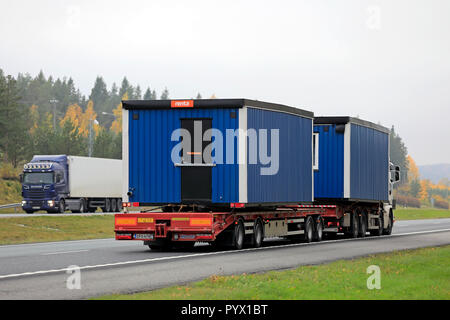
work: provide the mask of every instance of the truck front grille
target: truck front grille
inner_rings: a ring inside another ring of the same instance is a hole
[[[30,190],[28,194],[29,196],[29,198],[34,199],[40,199],[44,198],[44,191],[34,190]]]

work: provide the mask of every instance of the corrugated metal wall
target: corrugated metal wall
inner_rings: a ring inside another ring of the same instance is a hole
[[[351,124],[351,156],[350,165],[351,169],[350,178],[350,198],[354,199],[377,200],[388,200],[389,141],[389,135],[380,131],[354,124]]]
[[[314,132],[319,134],[319,169],[314,171],[314,198],[343,198],[344,170],[344,133],[336,133],[335,125],[314,125]]]
[[[172,109],[168,110],[158,109],[148,109],[146,110],[130,110],[129,119],[129,187],[134,189],[133,196],[129,198],[131,202],[154,203],[179,203],[181,199],[181,174],[180,167],[175,167],[171,159],[172,148],[179,142],[171,142],[171,135],[174,130],[180,128],[182,118],[212,118],[212,127],[222,131],[225,138],[225,129],[236,129],[238,125],[238,109]],[[239,191],[238,186],[238,165],[219,164],[212,168],[212,201],[217,203],[238,202]],[[133,114],[138,114],[139,120],[133,120]],[[234,118],[230,116],[231,111],[236,113]],[[235,158],[237,154],[237,148],[235,144]]]
[[[279,172],[275,175],[260,175],[261,164],[249,164],[247,169],[248,203],[277,202],[291,202],[312,201],[312,150],[311,146],[312,132],[312,119],[305,118],[289,114],[252,108],[248,108],[247,119],[247,128],[262,129],[279,129]],[[268,133],[268,139],[270,142],[270,133]],[[270,153],[270,144],[268,149]]]

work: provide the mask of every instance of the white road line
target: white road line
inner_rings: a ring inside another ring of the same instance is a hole
[[[388,236],[384,236],[360,238],[345,239],[329,240],[320,242],[287,244],[265,247],[244,249],[237,251],[233,250],[225,251],[212,252],[192,254],[177,256],[170,256],[129,261],[110,263],[89,266],[84,266],[80,267],[80,270],[84,270],[108,267],[128,265],[152,262],[160,261],[175,260],[186,258],[210,256],[222,254],[237,254],[243,252],[281,248],[298,247],[308,245],[319,245],[328,243],[332,243],[348,241],[375,240],[379,239],[397,237],[402,236],[423,234],[443,232],[450,231],[450,229],[439,229],[437,230],[432,230],[412,232],[407,233],[395,234]],[[15,274],[11,274],[0,276],[0,280],[5,279],[21,277],[26,276],[48,274],[66,272],[69,268],[64,268],[60,269],[45,270]]]
[[[85,252],[90,250],[75,250],[73,251],[62,251],[58,252],[44,253],[40,255],[54,255],[61,254],[74,253]]]

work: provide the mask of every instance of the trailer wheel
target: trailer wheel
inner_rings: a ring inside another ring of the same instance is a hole
[[[323,237],[323,221],[322,217],[318,217],[316,221],[314,233],[314,240],[318,242],[322,241]]]
[[[117,209],[116,204],[116,199],[114,198],[112,199],[111,200],[111,212],[116,212]]]
[[[171,246],[171,241],[167,239],[158,239],[156,240],[151,242],[148,245],[149,248],[154,251],[158,251],[169,250]]]
[[[237,250],[239,250],[243,248],[244,239],[245,233],[244,224],[242,220],[240,218],[235,225],[233,232],[232,247]]]
[[[305,223],[304,236],[303,238],[304,242],[310,243],[313,239],[314,235],[314,225],[313,220],[311,216],[308,216],[306,219]]]
[[[362,238],[366,236],[367,228],[367,216],[364,210],[359,217],[359,225],[358,236]]]
[[[393,227],[393,222],[394,224],[393,218],[393,214],[392,210],[390,210],[388,223],[388,227],[385,229],[383,229],[383,234],[386,235],[391,235]]]
[[[116,202],[117,210],[119,212],[123,211],[122,210],[122,201],[119,197]]]
[[[111,208],[111,202],[109,198],[106,198],[105,200],[105,204],[103,208],[102,206],[102,211],[105,212],[110,212]]]
[[[264,236],[263,227],[261,220],[260,218],[256,219],[253,232],[251,239],[251,246],[257,248],[261,247],[263,240]]]

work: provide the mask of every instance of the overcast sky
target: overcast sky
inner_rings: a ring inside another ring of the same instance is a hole
[[[125,75],[133,85],[139,84],[143,90],[148,86],[160,93],[167,85],[171,98],[192,98],[199,92],[206,98],[214,94],[219,98],[249,98],[285,104],[313,111],[317,115],[351,115],[388,126],[393,125],[404,140],[411,155],[418,164],[450,163],[450,0],[403,0],[257,1],[171,1],[165,0],[127,1],[0,0],[0,66],[6,74],[29,73],[34,76],[42,69],[47,76],[72,78],[83,93],[88,96],[97,75],[103,76],[109,88],[114,81],[119,85]]]

